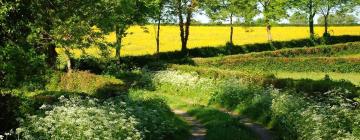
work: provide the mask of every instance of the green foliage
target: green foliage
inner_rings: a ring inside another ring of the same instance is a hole
[[[41,91],[34,93],[29,93],[25,91],[19,91],[26,94],[17,94],[17,92],[5,92],[0,96],[0,100],[6,100],[5,102],[1,102],[0,105],[7,117],[2,118],[7,123],[2,124],[1,135],[5,132],[7,138],[34,139],[49,139],[53,138],[68,139],[101,138],[118,138],[125,139],[130,136],[133,139],[185,139],[188,135],[188,126],[174,115],[164,101],[158,98],[146,98],[128,97],[125,95],[102,99],[93,98],[81,93],[68,92]],[[138,94],[145,94],[141,91],[131,91],[131,95]],[[12,127],[12,131],[7,131],[11,129]]]
[[[301,25],[307,25],[309,21],[308,20],[307,16],[306,15],[299,12],[297,12],[293,14],[289,17],[289,20],[290,24]]]
[[[258,0],[259,4],[260,3],[262,10],[261,10],[264,17],[266,23],[275,22],[273,21],[278,21],[282,18],[286,17],[287,15],[285,6],[288,1],[289,0]]]
[[[113,95],[118,95],[126,91],[124,83],[122,81],[110,76],[101,76],[95,75],[85,71],[76,71],[78,72],[66,73],[55,73],[52,77],[49,84],[47,86],[47,90],[54,91],[62,91],[78,93],[84,93],[100,97],[107,97]]]
[[[306,99],[306,98],[297,96],[296,94],[282,93],[273,94],[274,98],[273,103],[271,108],[278,123],[279,132],[288,132],[283,134],[284,138],[295,138],[295,137],[307,139],[355,139],[356,135],[352,132],[358,127],[353,127],[354,124],[352,120],[356,120],[360,119],[356,117],[357,110],[353,110],[353,105],[347,101],[347,99],[342,97],[343,92],[336,90],[325,93],[331,96],[323,98],[324,102],[313,102],[312,99]],[[313,125],[307,125],[309,124],[315,124]]]
[[[204,1],[200,1],[200,7],[205,11],[207,15],[211,18],[212,22],[220,22],[225,20],[229,20],[229,18],[233,18],[235,17],[240,18],[244,18],[244,21],[248,23],[249,22],[251,22],[252,18],[259,12],[256,10],[256,1],[242,0],[225,0],[227,1],[219,0],[202,0]]]
[[[135,127],[139,124],[138,120],[131,115],[126,103],[122,102],[117,99],[106,101],[102,103],[95,99],[87,99],[73,98],[67,99],[63,96],[59,98],[60,103],[52,106],[44,105],[40,108],[46,110],[45,115],[28,116],[22,123],[20,127],[16,129],[17,133],[24,139],[81,139],[107,138],[112,139],[118,138],[123,139],[141,139],[144,135]]]
[[[0,113],[1,126],[0,130],[0,134],[2,134],[9,130],[18,126],[18,122],[15,120],[21,115],[19,112],[20,107],[21,103],[21,99],[17,96],[16,95],[12,95],[1,90],[0,93],[0,108],[2,111],[1,115]]]
[[[265,71],[269,72],[274,71],[282,71],[305,72],[337,72],[344,73],[355,72],[359,72],[360,66],[357,62],[360,60],[357,58],[325,58],[321,57],[305,58],[286,58],[282,57],[276,58],[246,58],[226,57],[228,58],[212,59],[194,59],[196,65],[202,66],[219,67],[224,69],[241,70]]]
[[[120,52],[122,44],[122,38],[126,37],[128,33],[127,30],[131,25],[137,24],[141,25],[147,22],[147,18],[153,14],[150,9],[152,5],[151,1],[147,0],[133,0],[135,1],[121,0],[112,1],[104,0],[100,0],[102,4],[99,4],[100,9],[97,12],[96,18],[97,26],[106,33],[109,33],[115,31],[116,35],[116,41],[115,45],[116,51],[116,56],[119,60],[120,56]]]
[[[338,56],[352,54],[356,54],[360,53],[360,43],[358,42],[354,42],[352,43],[340,44],[319,46],[306,48],[302,48],[284,49],[273,51],[268,51],[256,53],[251,53],[235,56],[238,57],[306,57],[304,56],[309,57],[309,56],[314,57],[322,57],[326,56],[327,57],[334,56]]]
[[[328,23],[332,25],[341,24],[343,25],[348,24],[357,24],[357,22],[358,22],[356,17],[352,15],[342,14],[335,13],[337,14],[333,14],[329,15]],[[323,24],[324,24],[325,21],[324,17],[320,17],[319,19],[318,17],[318,23]]]
[[[5,46],[0,48],[0,87],[10,88],[23,87],[31,89],[41,88],[45,80],[43,75],[46,74],[46,68],[44,62],[44,58],[42,55],[38,55],[32,48],[25,48],[15,45],[11,45],[9,44]]]
[[[347,96],[354,93],[345,89],[333,89],[323,92],[319,91],[321,96],[307,96],[307,94],[300,94],[291,90],[268,88],[264,88],[251,84],[247,84],[242,81],[222,79],[213,80],[217,82],[208,81],[207,85],[197,82],[193,84],[173,84],[169,87],[164,85],[170,85],[166,81],[172,83],[183,83],[180,81],[186,81],[189,83],[193,83],[192,80],[187,81],[185,79],[198,79],[195,81],[203,81],[203,77],[199,77],[195,74],[167,72],[157,73],[164,78],[159,82],[163,84],[159,87],[164,94],[171,94],[168,96],[175,96],[177,102],[181,102],[197,101],[199,96],[203,99],[209,99],[209,104],[224,107],[233,110],[239,111],[240,114],[248,116],[254,120],[270,127],[277,132],[280,138],[287,139],[355,139],[358,134],[358,113],[358,103]],[[208,125],[209,130],[213,130],[211,126],[218,124],[224,124],[221,122],[231,122],[231,119],[225,117],[218,121],[215,121],[218,116],[215,109],[209,109],[206,107],[190,108],[190,113],[194,115]],[[196,104],[202,104],[207,102],[200,99]],[[167,75],[173,75],[172,78],[165,78]],[[187,94],[188,92],[193,94]]]

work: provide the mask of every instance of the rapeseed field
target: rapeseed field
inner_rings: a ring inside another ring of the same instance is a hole
[[[155,31],[155,26],[151,25],[146,25],[144,31],[144,27],[136,26],[131,27],[128,31],[129,32],[128,36],[124,38],[121,53],[122,56],[131,56],[138,55],[153,54],[156,52]],[[188,48],[207,47],[216,47],[225,45],[228,40],[229,42],[230,27],[226,26],[192,26],[190,30],[190,35],[188,44]],[[238,45],[258,43],[262,43],[267,42],[267,35],[265,27],[234,27],[234,44]],[[180,50],[181,44],[178,26],[162,26],[160,36],[160,51],[164,52]],[[273,27],[272,30],[273,39],[276,41],[283,41],[307,38],[309,34],[309,30],[308,27],[289,27]],[[341,27],[328,27],[331,34],[336,36],[341,35],[360,35],[360,26],[345,26]],[[315,31],[318,36],[321,36],[324,31],[324,27],[315,27]],[[87,53],[92,54],[98,54],[99,50],[95,48],[91,48],[86,50]],[[114,33],[107,36],[107,41],[114,42],[116,37]],[[82,51],[75,51],[76,56],[80,55]],[[112,56],[114,56],[115,52],[112,52]]]

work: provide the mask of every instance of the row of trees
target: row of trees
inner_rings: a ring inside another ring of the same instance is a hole
[[[223,21],[228,20],[230,25],[230,43],[233,44],[233,19],[239,19],[244,23],[251,23],[255,16],[262,15],[264,20],[268,34],[268,40],[272,42],[271,28],[271,24],[287,16],[289,10],[300,12],[307,15],[310,31],[310,37],[314,37],[314,17],[317,13],[323,15],[325,26],[325,35],[328,35],[328,25],[329,15],[337,11],[351,11],[352,8],[359,4],[359,0],[85,0],[0,0],[0,22],[1,20],[0,31],[1,39],[0,45],[10,44],[14,44],[26,47],[31,46],[36,49],[37,53],[45,54],[47,62],[50,67],[55,67],[57,54],[55,48],[63,48],[69,57],[68,62],[69,71],[71,71],[71,65],[70,58],[72,49],[84,49],[94,44],[101,47],[112,46],[116,47],[116,57],[120,59],[121,47],[123,38],[126,37],[128,28],[135,24],[143,25],[150,22],[157,23],[157,35],[156,39],[157,51],[159,54],[161,22],[171,19],[179,25],[182,52],[186,53],[187,49],[187,44],[190,33],[190,27],[195,12],[202,11],[211,18],[212,21]],[[115,31],[116,35],[116,44],[108,44],[104,40],[103,35]]]
[[[333,25],[356,25],[360,19],[356,19],[358,18],[354,15],[346,13],[342,13],[338,12],[339,13],[330,14],[328,20],[328,24]],[[288,18],[290,24],[295,25],[307,25],[308,23],[308,19],[306,15],[298,12],[294,13]],[[325,21],[324,17],[319,17],[317,20],[318,25],[324,25]]]

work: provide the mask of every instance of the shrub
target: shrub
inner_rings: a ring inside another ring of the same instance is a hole
[[[55,73],[50,81],[52,81],[47,86],[48,90],[57,91],[64,91],[71,92],[86,93],[90,95],[107,96],[105,95],[119,94],[125,91],[126,91],[125,85],[122,81],[110,76],[102,76],[96,75],[86,71],[75,71],[77,72],[67,73]]]
[[[239,70],[256,71],[281,71],[304,72],[336,72],[345,73],[356,72],[360,72],[360,63],[358,63],[360,60],[359,58],[325,58],[321,57],[317,58],[318,57],[310,58],[286,58],[282,57],[278,58],[274,57],[270,58],[237,58],[227,57],[229,58],[217,59],[194,59],[196,65],[202,66],[219,67],[225,69]]]
[[[40,96],[33,97],[33,104],[27,104],[26,107],[34,107],[33,109],[26,112],[21,116],[15,118],[21,122],[13,121],[16,125],[10,127],[6,130],[14,129],[20,124],[15,133],[10,133],[6,132],[13,136],[6,136],[9,138],[32,139],[119,139],[183,139],[187,137],[188,131],[188,126],[174,115],[163,99],[154,98],[134,99],[121,96],[105,99],[99,99],[75,95],[60,96],[58,100],[54,101],[50,96]],[[8,120],[15,120],[14,117]],[[44,104],[39,106],[39,102]],[[143,94],[141,91],[139,94]]]
[[[21,127],[17,128],[16,131],[22,138],[27,139],[140,139],[144,137],[143,133],[139,131],[136,127],[139,123],[137,119],[129,113],[129,109],[126,103],[115,99],[106,101],[102,103],[95,99],[82,99],[75,97],[68,99],[60,96],[60,103],[53,106],[45,105],[40,108],[45,110],[45,115],[39,115],[29,116],[21,123]]]
[[[252,53],[240,55],[230,56],[228,57],[234,58],[255,57],[288,57],[309,56],[332,56],[340,54],[356,54],[360,52],[360,42],[350,42],[352,43],[340,44],[332,45],[326,46],[328,45],[314,47],[298,48],[288,49],[284,49],[273,51],[268,51],[256,53]]]
[[[352,126],[357,123],[354,123],[353,120],[356,120],[356,111],[353,110],[354,106],[348,102],[348,99],[336,98],[343,93],[339,90],[335,90],[327,92],[333,96],[329,97],[323,97],[324,102],[315,102],[312,98],[307,99],[293,94],[283,93],[271,94],[275,97],[272,103],[271,109],[276,120],[278,124],[277,126],[278,132],[288,132],[281,135],[286,139],[295,139],[293,138],[305,139],[356,139],[355,135],[352,131],[357,128]]]
[[[44,76],[46,72],[45,56],[41,55],[38,55],[35,50],[30,47],[19,47],[21,46],[7,44],[3,47],[0,47],[0,87],[10,88],[25,87],[31,89],[42,88],[45,82]]]
[[[8,93],[4,91],[0,91],[0,111],[1,109],[0,118],[0,134],[3,134],[13,128],[16,128],[18,125],[18,123],[16,119],[21,115],[20,111],[21,101],[20,97],[17,96],[10,93]]]

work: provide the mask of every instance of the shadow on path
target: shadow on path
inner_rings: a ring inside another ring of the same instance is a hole
[[[260,140],[273,140],[274,138],[271,131],[261,125],[254,123],[248,118],[244,116],[241,116],[233,112],[229,111],[225,109],[220,109],[219,111],[223,112],[228,114],[234,118],[238,118],[240,123],[244,124],[247,127],[259,136]]]
[[[188,114],[184,111],[180,110],[173,110],[174,113],[182,118],[190,125],[191,129],[190,134],[191,132],[191,135],[190,140],[205,140],[205,138],[207,131],[203,125],[193,117]]]

